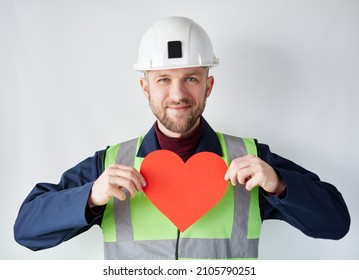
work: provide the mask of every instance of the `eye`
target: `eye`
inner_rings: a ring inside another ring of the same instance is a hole
[[[169,82],[169,78],[163,77],[165,78],[159,78],[157,81],[157,83],[168,83]]]
[[[198,82],[198,79],[195,77],[187,77],[186,80],[187,82],[194,83]]]

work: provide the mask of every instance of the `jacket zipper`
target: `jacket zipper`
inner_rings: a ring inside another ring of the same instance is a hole
[[[180,232],[177,228],[177,237],[175,251],[175,260],[178,260],[179,256],[179,251],[178,253],[179,249],[179,242],[180,236]]]

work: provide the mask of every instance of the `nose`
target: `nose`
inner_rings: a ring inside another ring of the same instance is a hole
[[[178,81],[174,81],[171,85],[170,94],[170,98],[175,101],[180,101],[184,98],[186,97],[187,93],[186,89],[183,83],[184,82]]]

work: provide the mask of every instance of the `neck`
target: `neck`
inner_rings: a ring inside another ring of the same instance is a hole
[[[184,137],[172,137],[164,134],[159,128],[159,126],[155,123],[155,130],[157,138],[160,148],[165,150],[169,150],[175,153],[181,157],[184,162],[195,153],[197,149],[198,145],[200,141],[204,125],[204,120],[200,119],[198,124],[191,134],[188,134]]]

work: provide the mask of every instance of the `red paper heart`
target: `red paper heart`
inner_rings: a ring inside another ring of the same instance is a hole
[[[143,161],[141,167],[141,173],[145,178],[147,185],[144,189],[145,194],[152,203],[170,220],[174,223],[181,232],[183,232],[218,203],[224,195],[226,191],[228,182],[223,179],[227,169],[227,166],[223,159],[214,153],[208,152],[202,152],[194,155],[184,163],[181,158],[171,151],[165,150],[158,150],[147,155]]]

